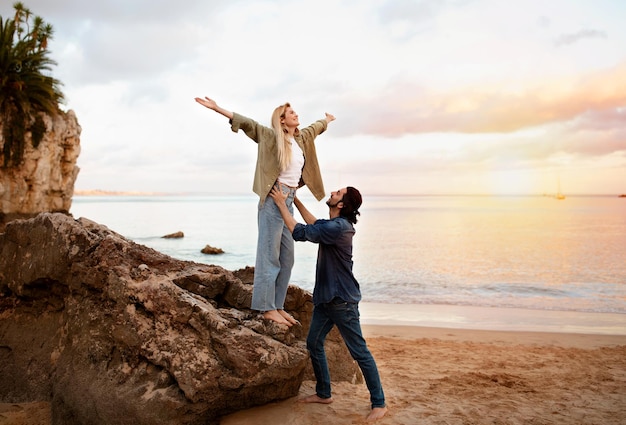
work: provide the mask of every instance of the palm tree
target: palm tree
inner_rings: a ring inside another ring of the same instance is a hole
[[[14,19],[3,20],[0,15],[0,120],[2,124],[3,145],[0,154],[1,160],[0,167],[8,167],[17,166],[22,163],[26,133],[31,130],[33,143],[36,148],[43,136],[41,112],[53,115],[59,112],[59,103],[63,101],[64,97],[60,89],[62,83],[49,75],[52,67],[56,62],[50,59],[47,47],[48,40],[52,38],[53,28],[40,17],[32,15],[31,11],[20,2],[13,4],[15,11]]]

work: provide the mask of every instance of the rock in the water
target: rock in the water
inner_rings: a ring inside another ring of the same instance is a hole
[[[215,255],[224,253],[224,251],[220,248],[213,247],[209,245],[206,245],[201,251],[202,253],[211,255]]]
[[[178,232],[171,233],[163,236],[162,238],[170,239],[171,238],[184,238],[184,233],[181,231],[176,231]]]

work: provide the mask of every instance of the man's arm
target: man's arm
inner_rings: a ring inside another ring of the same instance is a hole
[[[317,219],[316,217],[312,215],[300,200],[299,198],[295,197],[294,200],[294,204],[297,208],[304,220],[307,224],[314,224]]]
[[[289,231],[293,233],[293,231],[297,223],[295,219],[290,213],[285,202],[287,198],[288,194],[287,193],[283,193],[277,185],[275,185],[270,192],[269,196],[273,198]]]

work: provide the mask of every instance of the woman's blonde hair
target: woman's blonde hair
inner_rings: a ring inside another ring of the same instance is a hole
[[[281,171],[284,171],[289,165],[291,161],[291,156],[292,154],[290,141],[288,137],[288,131],[285,125],[280,121],[285,118],[285,111],[291,106],[288,102],[275,109],[272,115],[271,123],[275,133],[276,139],[276,143],[277,155]],[[296,127],[295,134],[296,135],[300,132]]]

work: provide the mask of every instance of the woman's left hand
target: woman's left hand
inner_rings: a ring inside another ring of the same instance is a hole
[[[330,122],[335,120],[335,116],[331,114],[327,113],[325,113],[326,118],[325,118],[328,124],[329,122],[330,124]]]

